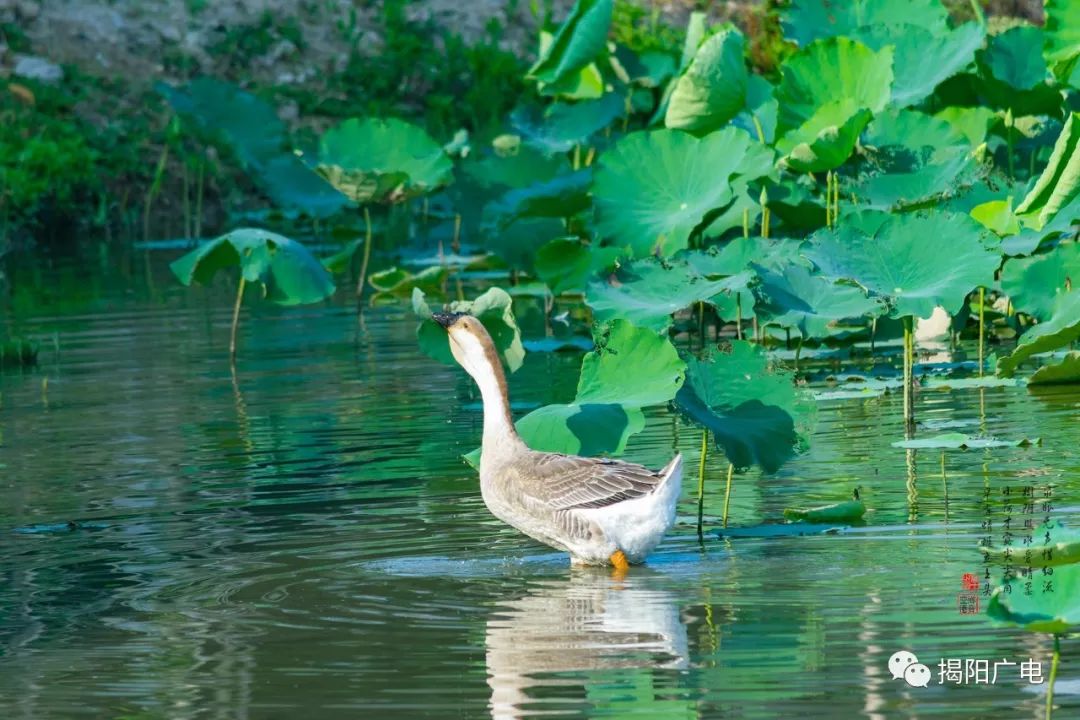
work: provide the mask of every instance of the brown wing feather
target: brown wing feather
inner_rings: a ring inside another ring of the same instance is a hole
[[[609,459],[585,458],[553,453],[533,453],[529,459],[529,474],[533,479],[524,493],[555,511],[579,508],[601,508],[649,494],[660,484],[663,478],[660,474],[640,465]]]

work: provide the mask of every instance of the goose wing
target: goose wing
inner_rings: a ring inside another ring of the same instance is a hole
[[[649,494],[663,482],[665,475],[637,464],[603,458],[586,458],[554,453],[537,453],[530,457],[529,475],[531,479],[524,493],[553,510],[601,508]]]

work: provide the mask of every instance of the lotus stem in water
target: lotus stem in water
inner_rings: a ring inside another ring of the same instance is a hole
[[[913,375],[914,351],[913,316],[907,316],[903,318],[904,334],[903,343],[904,365],[903,391],[904,407],[904,417],[906,425],[910,427],[914,423],[913,400]]]
[[[730,463],[729,464],[726,481],[725,495],[722,518],[722,527],[726,529],[728,522],[728,515],[731,492],[734,465]]]
[[[1054,648],[1051,669],[1047,684],[1046,716],[1046,720],[1051,720],[1053,705],[1053,690],[1060,659],[1060,635],[1054,634]]]
[[[978,376],[981,378],[984,374],[984,316],[985,288],[979,287],[979,333],[978,340],[979,344],[978,349]]]
[[[231,363],[235,364],[236,352],[236,344],[239,315],[244,291],[246,283],[245,277],[241,274],[234,306],[232,319],[229,350]]]
[[[368,267],[370,258],[373,235],[369,208],[366,205],[363,210],[365,222],[365,233],[364,252],[356,288],[356,296],[358,300],[362,297]]]
[[[704,485],[706,461],[708,446],[707,442],[708,438],[708,429],[702,431],[702,437],[698,481],[697,533],[700,541],[702,537],[704,493]]]

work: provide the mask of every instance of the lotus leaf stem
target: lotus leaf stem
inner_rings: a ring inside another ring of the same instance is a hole
[[[756,114],[752,112],[751,116],[758,138],[761,143],[766,145],[768,144],[765,137],[762,126]]]
[[[722,527],[726,528],[728,524],[728,519],[729,505],[731,493],[733,472],[734,468],[733,464],[729,463],[726,481],[725,495],[722,518]]]
[[[454,220],[454,228],[453,237],[451,245],[452,250],[456,253],[460,253],[460,238],[462,219],[460,213],[456,213]]]
[[[235,364],[237,332],[241,305],[246,282],[246,278],[241,274],[234,306],[232,319],[229,350],[231,363]]]
[[[942,450],[941,457],[941,473],[943,485],[943,494],[945,514],[945,519],[948,523],[949,515],[949,500],[946,469],[946,455],[944,450]]]
[[[1054,648],[1050,673],[1047,683],[1046,720],[1051,720],[1053,705],[1053,690],[1060,659],[1060,634],[1054,634]]]
[[[702,433],[701,451],[700,456],[698,479],[698,496],[697,519],[697,532],[699,540],[702,538],[705,470],[708,447],[708,431],[706,428]]]
[[[742,320],[741,291],[736,294],[736,339],[743,340]]]
[[[979,287],[979,312],[978,316],[979,320],[978,353],[978,376],[981,378],[984,374],[984,320],[985,287]]]
[[[149,240],[150,213],[152,208],[153,203],[160,189],[169,153],[169,145],[166,143],[163,147],[157,163],[154,176],[144,201],[143,216],[143,241]]]
[[[904,335],[903,343],[904,365],[903,392],[904,404],[904,416],[905,422],[909,427],[913,425],[914,421],[913,394],[914,337],[913,329],[914,321],[912,316],[903,317]]]
[[[198,165],[198,171],[196,185],[196,197],[193,234],[196,240],[202,237],[202,224],[205,168],[205,158],[200,155]]]
[[[749,238],[749,228],[750,224],[749,217],[749,208],[744,208],[742,217],[743,237],[745,238]]]
[[[366,205],[363,210],[365,222],[365,233],[364,252],[357,284],[356,289],[356,296],[359,301],[362,296],[370,258],[373,235],[369,208]]]

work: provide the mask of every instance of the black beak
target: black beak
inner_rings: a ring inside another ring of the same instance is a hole
[[[432,313],[432,320],[441,326],[447,329],[457,321],[464,313]]]

